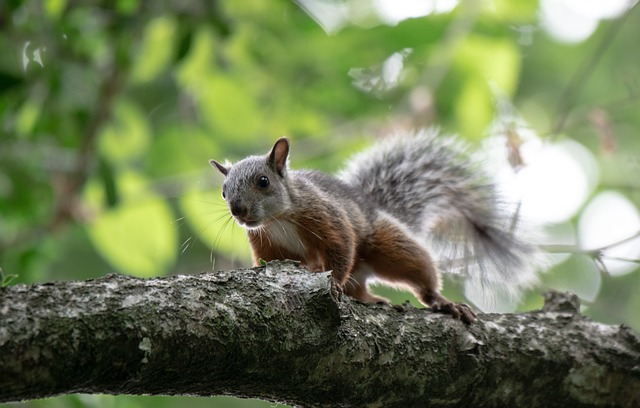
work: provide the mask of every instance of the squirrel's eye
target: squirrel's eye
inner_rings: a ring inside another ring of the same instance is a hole
[[[222,193],[223,200],[224,199],[226,199],[226,190],[223,186]]]
[[[269,179],[265,176],[260,176],[258,180],[258,187],[263,188],[265,188],[269,186]]]

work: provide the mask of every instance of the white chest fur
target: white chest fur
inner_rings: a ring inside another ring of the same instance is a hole
[[[277,220],[277,221],[271,223],[265,228],[268,236],[272,244],[280,246],[297,255],[302,256],[306,254],[307,250],[294,224],[288,221]]]

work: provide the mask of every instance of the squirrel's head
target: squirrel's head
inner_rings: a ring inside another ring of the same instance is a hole
[[[213,159],[208,162],[225,176],[222,188],[222,195],[226,202],[232,215],[238,224],[248,229],[258,228],[288,210],[291,205],[287,187],[287,165],[289,150],[289,142],[284,136],[276,141],[270,152],[263,156],[250,156],[234,164],[227,162],[223,165]]]

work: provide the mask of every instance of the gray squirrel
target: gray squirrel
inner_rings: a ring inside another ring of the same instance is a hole
[[[250,156],[234,164],[209,161],[224,177],[222,194],[235,221],[245,229],[251,246],[254,265],[259,267],[261,260],[295,259],[311,271],[330,271],[337,287],[346,294],[363,302],[378,303],[388,301],[369,292],[367,282],[374,280],[410,290],[421,303],[435,311],[449,314],[466,323],[475,322],[476,314],[468,305],[449,301],[440,294],[441,277],[431,252],[438,254],[439,258],[460,263],[481,282],[497,282],[503,285],[517,285],[516,273],[529,267],[526,263],[535,249],[513,234],[510,214],[504,210],[495,186],[477,160],[467,153],[467,147],[455,137],[442,137],[436,129],[386,138],[353,157],[336,177],[312,170],[290,170],[288,164],[290,144],[287,138],[278,139],[269,153],[263,156]]]

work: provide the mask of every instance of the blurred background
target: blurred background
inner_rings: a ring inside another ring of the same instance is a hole
[[[533,310],[542,306],[541,293],[549,289],[574,291],[581,297],[585,313],[600,322],[629,325],[640,332],[640,135],[640,52],[640,12],[634,0],[496,0],[474,1],[442,0],[199,0],[0,1],[0,275],[2,285],[91,278],[113,272],[148,277],[250,266],[249,250],[243,231],[232,223],[220,195],[221,176],[207,164],[208,158],[237,160],[249,154],[264,153],[282,134],[292,138],[292,166],[336,172],[350,155],[389,133],[433,125],[463,138],[486,156],[507,197],[520,204],[520,212],[539,231],[533,239],[547,253],[547,267],[540,271],[540,282],[518,302],[493,296],[488,299],[472,285],[454,277],[445,281],[445,295],[489,311]],[[13,405],[59,407],[174,407],[187,403],[193,406],[267,407],[275,404],[226,397],[208,398],[70,396]],[[418,305],[407,293],[377,289],[396,303],[407,299]]]

